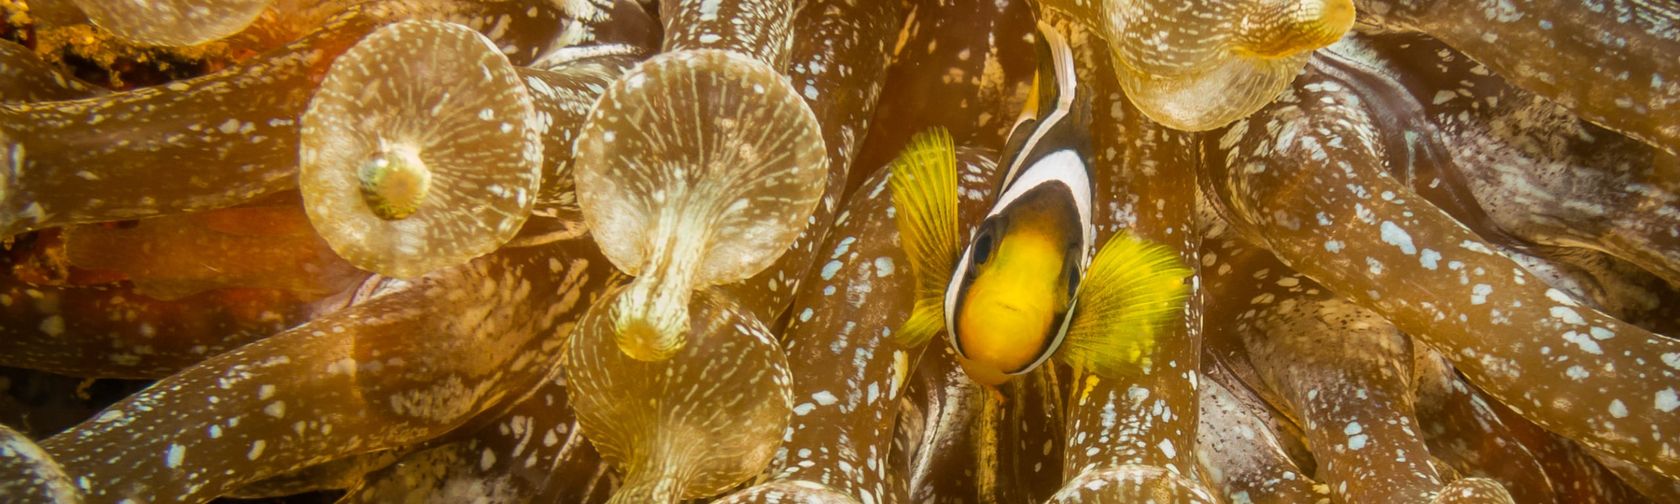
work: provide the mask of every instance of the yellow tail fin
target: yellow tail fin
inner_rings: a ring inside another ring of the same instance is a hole
[[[891,166],[890,181],[896,213],[896,222],[902,246],[908,257],[917,286],[915,303],[911,317],[897,331],[894,339],[907,346],[922,345],[944,328],[943,297],[957,255],[959,235],[957,213],[957,167],[952,137],[942,127],[916,135]]]
[[[1078,293],[1074,316],[1058,355],[1068,363],[1107,377],[1123,376],[1148,367],[1158,338],[1172,321],[1181,318],[1190,290],[1183,280],[1192,274],[1172,249],[1122,232],[1110,239],[1093,259]]]

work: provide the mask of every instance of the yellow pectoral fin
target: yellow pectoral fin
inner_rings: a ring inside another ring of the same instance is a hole
[[[1123,233],[1109,240],[1093,260],[1078,293],[1074,316],[1058,356],[1076,366],[1081,366],[1108,377],[1117,377],[1148,368],[1160,335],[1168,325],[1182,316],[1190,290],[1183,280],[1192,274],[1170,248]]]
[[[942,305],[942,299],[918,299],[909,318],[898,328],[893,337],[899,344],[910,347],[916,347],[924,344],[945,328],[944,313]]]
[[[911,316],[895,335],[896,341],[909,346],[922,345],[943,327],[942,297],[954,262],[959,253],[957,211],[958,201],[957,168],[952,138],[943,128],[937,128],[915,136],[891,166],[889,181],[896,210],[896,224],[917,285],[915,306]]]

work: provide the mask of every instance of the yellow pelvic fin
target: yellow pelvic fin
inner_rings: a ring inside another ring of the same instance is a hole
[[[1190,291],[1184,280],[1193,272],[1182,264],[1176,252],[1165,246],[1136,237],[1128,233],[1122,233],[1110,239],[1099,251],[1088,269],[1078,292],[1074,315],[1058,356],[1071,365],[1082,367],[1107,377],[1123,376],[1148,367],[1159,338],[1171,322],[1181,318]]]
[[[957,166],[952,138],[944,128],[937,128],[915,135],[892,165],[889,179],[896,212],[896,222],[902,246],[908,257],[917,286],[912,315],[895,334],[895,339],[906,346],[917,346],[926,342],[944,328],[943,295],[959,251]]]

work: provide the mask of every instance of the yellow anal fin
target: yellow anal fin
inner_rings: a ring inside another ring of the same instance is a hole
[[[915,135],[891,166],[890,183],[896,214],[896,224],[917,285],[912,315],[895,334],[895,339],[906,346],[922,345],[944,328],[943,295],[959,251],[957,166],[952,138],[942,127]]]
[[[1133,236],[1127,232],[1109,239],[1094,258],[1078,291],[1074,315],[1057,357],[1072,365],[1085,368],[1107,377],[1133,375],[1149,367],[1158,340],[1170,323],[1182,317],[1189,290],[1184,280],[1192,274],[1171,248]]]

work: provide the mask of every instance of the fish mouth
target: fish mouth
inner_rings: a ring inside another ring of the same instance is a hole
[[[992,303],[992,308],[997,311],[1010,312],[1021,315],[1025,315],[1027,314],[1026,310],[1011,303]]]

